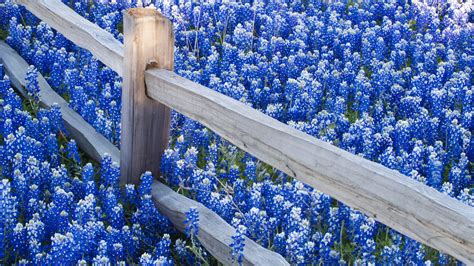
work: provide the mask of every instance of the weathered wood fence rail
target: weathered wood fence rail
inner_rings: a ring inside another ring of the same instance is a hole
[[[124,46],[111,35],[78,15],[57,0],[19,0],[20,4],[81,47],[89,50],[100,60],[124,77],[122,120],[127,125],[122,137],[121,166],[130,170],[122,171],[122,179],[136,183],[140,173],[148,169],[150,165],[159,165],[161,152],[167,144],[168,114],[171,108],[203,124],[238,147],[287,174],[321,191],[408,236],[427,245],[449,254],[466,263],[474,263],[474,209],[398,172],[352,154],[306,134],[267,116],[233,99],[181,77],[172,72],[173,33],[169,21],[155,11],[140,9],[126,11],[124,22]],[[155,185],[154,189],[162,188],[162,192],[154,191],[153,195],[158,198],[168,189],[162,185]],[[158,208],[173,217],[181,216],[166,211],[167,205],[158,203]],[[229,255],[215,249],[213,255],[222,259]],[[147,160],[134,160],[134,155]],[[154,175],[160,174],[154,168]],[[179,229],[183,221],[178,221]]]

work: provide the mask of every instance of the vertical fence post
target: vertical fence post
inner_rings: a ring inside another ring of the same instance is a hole
[[[160,173],[160,164],[161,156],[168,143],[170,120],[170,108],[147,97],[144,73],[147,67],[156,67],[169,70],[173,70],[174,46],[174,36],[172,23],[155,9],[141,8],[135,8],[124,11],[124,56],[121,131],[121,156],[120,160],[121,170],[121,182],[138,184],[142,173],[150,170],[156,178]]]

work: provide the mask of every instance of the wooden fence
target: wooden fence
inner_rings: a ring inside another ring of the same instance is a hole
[[[216,214],[201,204],[177,193],[160,182],[155,180],[152,186],[152,196],[156,206],[179,230],[184,232],[184,221],[186,217],[185,213],[192,207],[196,207],[200,215],[200,230],[198,238],[205,248],[215,257],[224,264],[228,265],[232,264],[231,251],[231,238],[235,233],[235,229]],[[58,104],[62,111],[63,121],[70,136],[75,139],[81,149],[94,160],[99,161],[106,155],[111,157],[113,161],[120,162],[120,150],[95,130],[82,117],[69,107],[66,101],[52,89],[40,73],[38,77],[40,90],[39,97],[41,107],[50,109],[53,104]],[[14,50],[4,42],[0,41],[0,62],[4,67],[13,85],[23,97],[27,97],[25,78],[27,73],[28,63]],[[244,254],[244,265],[289,265],[283,257],[262,247],[247,237],[245,241],[246,247]]]
[[[259,112],[240,102],[172,73],[174,36],[171,23],[156,11],[151,9],[131,9],[124,12],[124,46],[111,35],[80,16],[57,0],[18,0],[31,12],[79,46],[89,50],[96,57],[123,77],[122,139],[120,157],[122,180],[137,183],[141,173],[149,169],[158,177],[161,153],[167,144],[169,124],[169,107],[201,123],[225,139],[262,161],[360,211],[404,234],[427,245],[449,254],[466,263],[474,263],[474,209],[398,172],[357,156],[310,136]],[[181,206],[165,195],[181,198],[162,184],[157,182],[153,186],[153,195],[158,208],[182,230],[183,206],[189,206],[189,201]],[[228,243],[218,236],[220,231],[205,225],[221,218],[209,211],[208,219],[202,220],[200,224],[208,238],[204,239],[204,247],[214,246],[208,250],[221,261],[228,264],[229,252]],[[272,260],[260,261],[248,256],[268,256],[281,263],[280,256],[262,248],[262,253],[245,254],[247,264],[267,264]],[[226,222],[218,224],[227,228]],[[222,240],[208,242],[218,238]]]

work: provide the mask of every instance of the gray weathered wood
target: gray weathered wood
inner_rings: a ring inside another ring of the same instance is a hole
[[[152,98],[203,124],[238,147],[291,176],[374,218],[379,221],[412,238],[449,254],[467,263],[474,263],[474,209],[425,185],[395,171],[345,151],[330,144],[310,136],[276,120],[240,102],[181,77],[171,71],[154,69],[146,71],[147,94]]]
[[[61,109],[63,119],[66,129],[76,141],[79,147],[95,160],[100,161],[104,154],[109,154],[114,161],[118,162],[120,157],[118,149],[104,137],[99,133],[78,114],[75,111],[68,107],[68,103],[52,89],[42,75],[38,74],[38,81],[40,89],[39,97],[41,106],[49,109],[55,102]],[[26,83],[25,80],[27,69],[29,65],[19,54],[4,42],[0,40],[0,59],[14,87],[18,89],[22,96],[28,97],[25,87]]]
[[[160,169],[161,157],[168,144],[170,120],[170,109],[166,106],[149,98],[146,94],[144,72],[148,66],[163,68],[172,70],[174,53],[174,35],[171,22],[154,9],[137,8],[124,11],[124,64],[122,97],[121,160],[121,181],[138,184],[140,175],[146,171],[151,171],[154,176],[160,176]]]
[[[122,76],[123,65],[123,45],[110,33],[102,29],[98,26],[79,15],[59,0],[18,0],[15,2],[22,5],[29,11],[52,27],[78,46],[88,50],[99,60]]]
[[[215,213],[208,209],[203,205],[175,192],[165,185],[155,180],[152,186],[152,195],[156,206],[160,212],[170,219],[175,226],[182,232],[184,232],[185,226],[184,222],[186,218],[185,213],[192,207],[196,208],[199,213],[199,230],[198,239],[206,249],[216,258],[225,265],[232,265],[231,248],[232,238],[236,230]],[[244,260],[244,265],[289,265],[287,261],[280,255],[262,247],[252,240],[245,237]]]

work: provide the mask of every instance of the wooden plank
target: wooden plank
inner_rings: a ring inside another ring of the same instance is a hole
[[[109,154],[112,158],[112,160],[118,162],[120,157],[118,148],[117,148],[98,132],[78,114],[68,106],[67,102],[51,88],[43,76],[39,72],[38,77],[38,81],[40,89],[39,97],[41,107],[50,109],[54,102],[58,104],[61,110],[66,130],[70,133],[71,137],[75,139],[79,147],[96,161],[100,161],[104,154]],[[23,97],[28,97],[27,93],[25,89],[26,83],[25,81],[27,69],[29,65],[19,54],[4,42],[0,40],[0,59],[14,87],[21,93]]]
[[[161,157],[168,144],[170,121],[170,109],[166,106],[149,98],[146,94],[144,75],[147,65],[172,70],[174,54],[174,34],[171,22],[154,9],[135,8],[124,11],[124,68],[122,98],[121,170],[121,178],[122,182],[138,184],[141,174],[150,170],[154,176],[160,176],[160,169]]]
[[[99,60],[122,76],[123,58],[123,45],[110,33],[102,29],[98,26],[79,15],[59,0],[18,0],[15,2],[22,5],[29,11],[53,28],[62,34],[67,38],[78,46],[88,50]]]
[[[156,206],[162,214],[169,218],[178,230],[184,232],[185,227],[184,222],[186,218],[185,212],[189,211],[190,207],[195,207],[199,213],[199,230],[198,239],[206,249],[216,258],[225,265],[232,265],[231,249],[230,245],[236,230],[215,213],[208,209],[203,205],[175,192],[165,185],[155,180],[152,186],[152,195]],[[249,238],[245,237],[244,259],[243,263],[246,265],[290,265],[281,255],[264,248]]]
[[[474,209],[425,185],[395,171],[350,153],[306,134],[276,120],[240,102],[179,76],[171,71],[152,69],[145,72],[148,96],[203,124],[238,147],[291,176],[368,215],[402,233],[427,245],[449,254],[466,263],[474,263]]]

